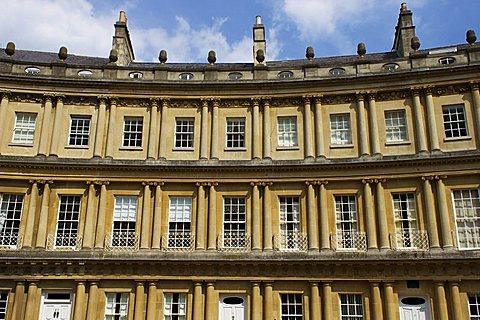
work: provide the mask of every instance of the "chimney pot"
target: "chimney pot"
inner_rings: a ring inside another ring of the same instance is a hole
[[[256,17],[256,23],[257,25],[262,24],[262,19],[260,15],[259,15],[257,16]]]
[[[408,11],[407,4],[405,3],[401,3],[401,7],[400,11],[403,12],[404,12]]]
[[[125,11],[120,11],[119,18],[119,22],[127,23],[127,19],[126,16]]]

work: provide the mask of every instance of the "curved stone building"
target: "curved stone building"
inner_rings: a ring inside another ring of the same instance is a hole
[[[473,31],[468,31],[466,44],[420,50],[410,11],[402,4],[392,52],[368,54],[362,44],[355,56],[316,58],[309,48],[306,60],[268,61],[264,27],[259,16],[253,28],[253,63],[216,63],[214,51],[208,55],[209,64],[168,64],[166,51],[160,54],[159,63],[136,63],[124,12],[117,23],[109,59],[71,55],[64,47],[57,53],[16,50],[12,42],[0,54],[0,199],[0,319],[258,320],[401,319],[480,319],[480,48]]]

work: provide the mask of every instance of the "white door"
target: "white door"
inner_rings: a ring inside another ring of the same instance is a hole
[[[220,304],[219,320],[246,320],[246,298],[241,296],[227,295],[221,295],[220,298]]]
[[[70,294],[64,293],[45,293],[42,298],[43,301],[42,306],[40,320],[70,320],[71,314],[71,303]]]
[[[430,311],[428,303],[428,299],[424,297],[404,297],[400,299],[400,320],[431,320]]]

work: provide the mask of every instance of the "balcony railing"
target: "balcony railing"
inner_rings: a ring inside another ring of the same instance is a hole
[[[306,251],[308,247],[307,236],[306,234],[298,232],[290,232],[284,233],[276,234],[274,238],[275,248],[281,251]]]
[[[82,236],[75,234],[62,234],[58,235],[50,234],[47,237],[47,244],[46,249],[51,251],[55,250],[68,251],[77,251],[81,249],[82,245]]]
[[[247,233],[240,232],[236,233],[224,233],[218,237],[218,247],[220,251],[231,252],[243,252],[250,251],[251,245],[251,241],[250,237]]]
[[[412,230],[408,231],[399,231],[393,234],[392,240],[392,246],[394,250],[414,250],[425,251],[429,250],[429,244],[428,233],[424,230]]]
[[[108,233],[105,238],[105,250],[110,251],[123,251],[127,252],[138,251],[139,247],[139,235],[135,232],[114,232],[112,233]]]
[[[454,239],[456,239],[457,243],[457,247],[462,250],[466,250],[479,249],[480,247],[480,227],[461,227],[457,226],[458,239],[456,234],[452,230],[452,235]]]
[[[195,237],[191,232],[170,232],[163,235],[162,240],[162,249],[166,251],[191,251],[194,249]]]
[[[16,232],[5,232],[0,234],[0,249],[13,249],[13,250],[17,249],[21,249],[22,245],[23,239],[22,235],[21,235]]]
[[[366,251],[367,249],[366,234],[363,232],[351,231],[349,232],[337,231],[333,244],[334,249],[338,251]]]

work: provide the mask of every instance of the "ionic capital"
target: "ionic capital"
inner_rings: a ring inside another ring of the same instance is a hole
[[[478,91],[479,89],[479,84],[480,86],[479,82],[470,82],[470,86],[472,91]]]

